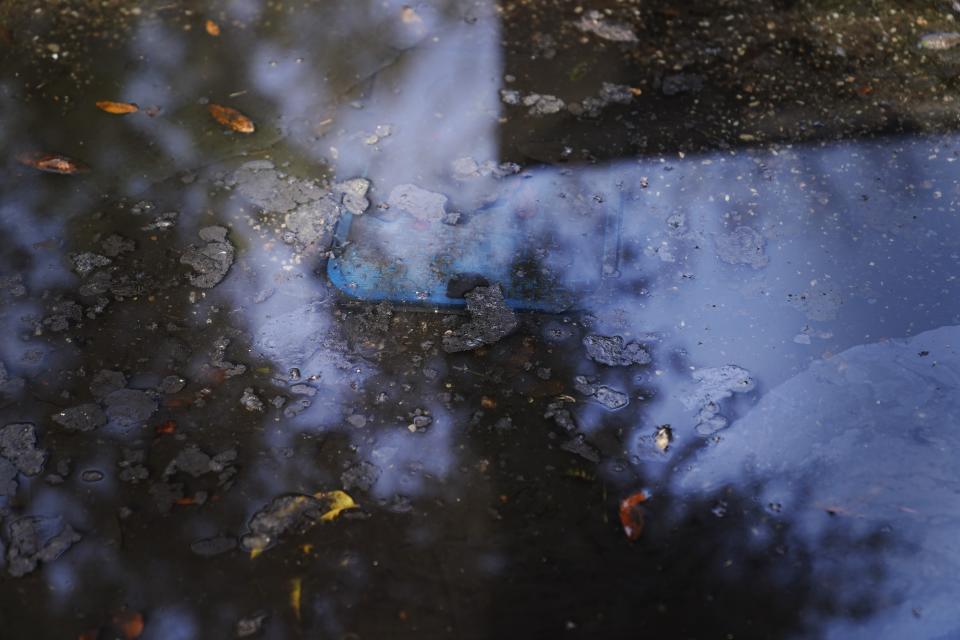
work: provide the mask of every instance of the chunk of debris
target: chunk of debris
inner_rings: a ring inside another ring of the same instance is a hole
[[[940,51],[955,48],[960,42],[960,33],[954,32],[938,32],[924,35],[920,40],[918,46],[923,49]]]
[[[179,472],[183,472],[195,478],[204,475],[212,470],[211,464],[212,460],[210,456],[205,453],[195,444],[189,444],[168,464],[163,473],[165,479],[169,478]]]
[[[583,434],[578,434],[560,445],[561,449],[568,452],[573,453],[593,463],[598,463],[600,459],[599,451],[593,445],[588,442]]]
[[[342,196],[342,203],[345,209],[350,213],[354,215],[361,215],[370,207],[370,202],[366,197],[368,191],[370,187],[370,181],[362,178],[354,178],[333,185],[334,194]]]
[[[46,460],[47,452],[37,447],[37,439],[34,425],[27,423],[11,423],[0,429],[0,456],[4,457],[16,467],[18,471],[28,476],[34,476],[41,472]]]
[[[557,113],[564,109],[565,105],[564,100],[552,95],[543,95],[535,93],[531,93],[523,97],[522,102],[523,105],[529,107],[529,114],[536,116],[549,115]]]
[[[234,187],[245,198],[255,205],[268,212],[285,213],[292,211],[300,205],[322,198],[326,193],[314,181],[290,178],[281,175],[270,161],[260,160],[245,163],[226,179],[226,184]]]
[[[602,12],[595,10],[591,10],[581,17],[580,21],[575,24],[581,31],[593,34],[600,38],[608,41],[626,43],[633,43],[638,41],[636,33],[628,26],[607,21],[606,17]]]
[[[107,417],[118,426],[125,427],[137,426],[145,422],[157,409],[157,402],[148,392],[131,389],[119,389],[108,394],[104,399]]]
[[[626,343],[621,336],[588,335],[582,340],[586,349],[588,358],[596,362],[610,366],[629,366],[635,364],[649,364],[652,360],[650,354],[638,343],[634,342]]]
[[[224,279],[234,260],[234,247],[226,237],[228,230],[221,226],[212,226],[201,229],[198,236],[207,243],[201,247],[191,246],[180,256],[180,262],[191,266],[197,273],[187,274],[187,279],[195,286],[202,288],[212,288]]]
[[[550,419],[552,418],[556,425],[562,429],[569,432],[576,432],[577,426],[573,419],[572,414],[565,407],[563,401],[558,400],[547,405],[547,410],[544,414],[544,418]]]
[[[365,492],[369,492],[371,488],[375,485],[381,474],[380,468],[374,464],[364,461],[350,467],[341,474],[341,484],[345,490],[358,489]]]
[[[629,399],[627,394],[604,385],[599,385],[595,383],[595,378],[583,376],[575,376],[575,389],[582,394],[593,398],[605,408],[612,411],[620,409],[628,405]]]
[[[73,407],[69,408],[51,416],[51,419],[58,424],[71,431],[78,431],[82,432],[91,431],[107,423],[107,416],[97,404],[93,403],[86,403]]]
[[[335,519],[343,510],[357,507],[351,497],[342,491],[320,492],[314,495],[298,494],[289,494],[275,498],[269,505],[254,515],[248,526],[249,532],[241,538],[242,548],[255,553],[259,553],[273,545],[281,534],[302,532],[320,521]]]
[[[754,390],[756,383],[747,370],[735,365],[726,365],[721,367],[696,369],[692,374],[695,384],[678,397],[688,409],[698,410],[695,428],[698,434],[706,436],[726,427],[728,423],[727,419],[719,414],[720,408],[719,401],[730,397],[735,393],[744,393]]]
[[[240,399],[240,403],[247,411],[254,412],[262,412],[264,409],[264,403],[255,393],[252,387],[246,387]]]
[[[301,205],[286,215],[284,224],[286,229],[283,235],[284,242],[293,245],[300,251],[313,251],[322,252],[327,250],[332,243],[333,230],[341,215],[341,206],[332,195],[327,194],[320,198],[313,200]]]
[[[391,208],[396,208],[406,212],[418,220],[429,222],[437,222],[443,220],[447,213],[445,207],[448,199],[445,195],[427,190],[412,184],[402,184],[393,188],[388,198],[388,203]]]
[[[82,277],[87,275],[96,269],[111,264],[112,260],[105,256],[89,252],[85,252],[77,254],[72,254],[70,258],[73,265],[73,270]]]
[[[243,638],[255,635],[262,629],[264,623],[268,617],[267,613],[258,612],[251,616],[240,620],[236,624],[236,638]]]
[[[761,234],[749,226],[738,226],[731,233],[715,236],[715,244],[718,257],[724,262],[735,265],[744,264],[756,269],[761,269],[769,264],[769,259],[765,252],[765,240]]]
[[[82,537],[70,525],[64,525],[60,518],[33,516],[23,516],[11,522],[8,526],[7,571],[14,577],[21,577],[35,570],[41,561],[47,563],[57,559]]]
[[[449,330],[442,336],[442,344],[445,351],[449,353],[472,350],[486,344],[493,344],[511,333],[517,326],[516,314],[506,305],[499,283],[486,287],[480,285],[466,294],[466,307],[471,316],[471,320],[454,330]]]

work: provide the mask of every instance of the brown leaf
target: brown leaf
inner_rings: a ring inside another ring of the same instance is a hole
[[[108,113],[121,115],[138,112],[140,108],[135,103],[131,103],[108,101],[97,101],[96,106],[100,109]]]
[[[21,164],[32,167],[41,171],[69,175],[88,171],[87,167],[79,162],[59,154],[55,154],[39,152],[25,152],[17,155],[16,158]]]
[[[220,35],[220,28],[218,24],[212,20],[208,19],[205,23],[205,28],[207,33],[211,36],[216,37]]]
[[[210,104],[208,108],[210,113],[216,121],[240,133],[253,133],[255,130],[255,126],[252,120],[240,112],[235,109],[215,104]]]

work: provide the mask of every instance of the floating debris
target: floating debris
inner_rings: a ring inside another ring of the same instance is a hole
[[[247,411],[254,412],[262,412],[264,409],[264,403],[255,393],[252,387],[246,387],[240,399],[240,403]]]
[[[531,93],[523,97],[522,102],[523,105],[529,107],[529,114],[536,116],[549,115],[557,113],[564,109],[565,105],[564,100],[552,95],[543,95],[535,93]]]
[[[596,362],[610,366],[630,366],[634,364],[649,364],[652,360],[651,356],[642,345],[635,342],[626,343],[621,336],[604,336],[591,334],[585,337],[582,342],[586,348],[588,358]]]
[[[24,516],[12,521],[8,526],[7,569],[11,576],[21,577],[35,570],[40,562],[51,562],[57,559],[82,537],[70,525],[64,525],[60,518],[33,516]]]
[[[341,195],[344,208],[350,213],[354,215],[361,215],[370,207],[370,202],[366,197],[368,191],[370,187],[370,181],[363,178],[354,178],[333,185],[334,194]]]
[[[393,188],[388,198],[388,206],[397,208],[406,212],[418,220],[429,222],[441,221],[447,214],[445,208],[448,198],[443,194],[432,192],[412,184],[402,184]]]
[[[24,165],[31,167],[44,172],[68,175],[86,172],[90,170],[83,164],[64,155],[39,152],[24,152],[16,156],[17,161]]]
[[[123,115],[137,112],[140,108],[135,103],[131,103],[108,101],[99,101],[95,103],[97,108],[111,114]]]
[[[205,30],[207,34],[214,37],[218,37],[221,33],[220,27],[216,22],[211,19],[207,19],[205,22]]]
[[[34,425],[27,423],[11,423],[0,429],[0,455],[14,465],[18,471],[28,476],[38,475],[42,470],[47,456],[47,452],[37,447],[37,439]]]
[[[319,522],[332,520],[339,516],[342,511],[358,507],[352,498],[343,491],[318,492],[314,495],[292,494],[277,497],[265,508],[254,515],[249,524],[249,532],[241,538],[241,545],[254,557],[274,544],[279,536],[288,532],[301,532]]]
[[[250,134],[255,132],[255,125],[251,119],[239,111],[233,108],[212,103],[208,105],[208,110],[212,117],[219,123],[239,133]]]
[[[704,436],[710,435],[726,427],[728,423],[727,419],[719,414],[720,408],[719,401],[730,397],[735,393],[744,393],[754,390],[756,383],[747,370],[735,365],[726,365],[721,367],[697,369],[691,374],[696,384],[678,397],[688,409],[698,410],[696,428],[697,433]]]
[[[493,344],[511,333],[517,326],[516,314],[506,305],[499,283],[487,287],[481,286],[472,290],[465,295],[467,309],[471,316],[471,320],[454,330],[448,330],[442,337],[443,349],[448,353],[471,350],[486,344]]]
[[[645,524],[646,511],[641,505],[647,502],[650,498],[649,494],[645,491],[639,491],[623,499],[620,504],[619,509],[619,515],[621,524],[626,535],[631,541],[636,540],[642,535]]]
[[[560,448],[565,451],[576,454],[592,463],[598,463],[600,459],[599,451],[591,444],[587,441],[585,435],[578,434],[561,444]]]
[[[217,285],[226,275],[234,261],[234,248],[227,238],[227,228],[219,226],[211,226],[200,229],[198,236],[208,243],[201,247],[190,246],[180,257],[180,262],[191,266],[197,273],[187,274],[187,279],[195,286],[202,288],[211,288]]]
[[[587,33],[591,33],[602,39],[614,42],[633,43],[638,41],[637,36],[633,29],[625,25],[608,22],[604,14],[596,10],[590,10],[575,24],[580,30]]]
[[[941,32],[924,35],[920,40],[918,46],[923,49],[939,51],[953,48],[960,44],[960,33],[954,32]]]
[[[368,462],[361,462],[350,467],[341,474],[341,483],[345,490],[357,489],[361,491],[368,492],[375,485],[381,474],[381,469],[377,466]]]
[[[93,403],[86,403],[77,406],[69,408],[51,416],[51,419],[68,430],[82,432],[91,431],[107,423],[107,416],[97,404]]]
[[[577,391],[586,396],[593,398],[605,408],[612,411],[620,409],[628,405],[629,401],[629,396],[625,393],[616,390],[608,386],[595,384],[595,378],[584,376],[576,376],[574,386]]]
[[[157,408],[157,401],[148,392],[131,389],[120,389],[105,395],[106,414],[110,421],[121,427],[131,427],[138,426],[147,421]]]

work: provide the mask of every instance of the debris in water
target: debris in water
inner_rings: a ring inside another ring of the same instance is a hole
[[[345,490],[356,489],[367,492],[375,485],[380,476],[381,472],[380,467],[368,462],[361,462],[345,470],[341,475],[341,483]]]
[[[218,37],[221,32],[219,25],[211,19],[207,19],[205,22],[205,30],[207,34],[214,37]]]
[[[402,184],[393,188],[388,198],[388,205],[405,211],[418,220],[430,222],[436,222],[442,220],[447,214],[445,207],[448,199],[445,195],[429,191],[412,184]]]
[[[96,107],[108,113],[113,114],[121,115],[133,113],[139,111],[139,107],[135,103],[131,103],[108,101],[96,101]]]
[[[39,562],[51,562],[57,559],[82,537],[72,527],[63,524],[60,518],[54,518],[35,516],[25,516],[12,521],[8,527],[7,569],[11,576],[20,577],[35,570]]]
[[[565,105],[564,100],[552,95],[544,95],[532,93],[522,98],[522,105],[530,107],[529,112],[531,115],[538,116],[554,114],[559,112],[564,109]]]
[[[107,423],[107,416],[97,404],[93,403],[86,403],[77,406],[69,408],[51,416],[51,419],[58,424],[71,431],[91,431]]]
[[[586,348],[588,357],[596,362],[610,366],[629,366],[635,364],[649,364],[652,360],[650,354],[638,343],[634,342],[626,343],[621,336],[613,336],[589,335],[583,339],[583,343]]]
[[[125,427],[137,426],[145,422],[157,409],[157,402],[148,392],[131,389],[119,389],[108,394],[104,399],[107,417],[118,426]]]
[[[494,284],[488,287],[477,287],[465,295],[467,309],[471,316],[471,320],[454,330],[448,330],[442,337],[443,348],[448,353],[471,350],[486,344],[493,344],[509,334],[518,326],[515,314],[506,304],[499,284]]]
[[[589,461],[594,463],[598,463],[600,459],[599,451],[593,445],[588,442],[583,434],[577,434],[572,438],[561,444],[560,448],[565,451],[576,454]]]
[[[126,378],[122,372],[109,370],[100,370],[92,379],[89,386],[90,391],[94,396],[101,397],[105,396],[116,390],[122,389],[126,386],[127,382]]]
[[[257,634],[262,628],[264,623],[268,617],[268,613],[258,612],[247,618],[243,618],[237,622],[235,631],[238,638],[245,638]]]
[[[234,261],[234,248],[226,236],[228,230],[224,227],[218,226],[211,226],[200,229],[198,236],[208,244],[198,248],[194,246],[189,247],[180,257],[180,262],[191,266],[197,273],[187,274],[188,280],[195,286],[202,288],[211,288],[217,285],[226,275]]]
[[[107,257],[89,252],[70,255],[70,258],[73,263],[75,272],[82,277],[87,275],[96,269],[111,264],[112,260]]]
[[[361,215],[370,207],[370,202],[366,197],[368,191],[370,187],[370,182],[362,178],[354,178],[333,185],[333,193],[342,196],[342,203],[345,209],[350,213],[354,215]]]
[[[635,32],[629,27],[624,25],[608,22],[601,11],[591,10],[584,15],[576,25],[581,31],[594,34],[602,39],[615,42],[632,43],[637,42],[637,37]]]
[[[719,401],[732,396],[735,393],[745,393],[755,389],[756,383],[747,370],[735,365],[726,365],[721,367],[697,369],[691,374],[696,384],[678,397],[688,409],[698,410],[696,428],[698,434],[706,436],[726,427],[728,423],[727,419],[719,414],[720,410]]]
[[[47,452],[37,447],[37,440],[34,425],[27,423],[11,423],[0,429],[0,454],[10,462],[22,473],[28,476],[38,475],[42,470],[47,456]]]
[[[293,494],[277,497],[265,508],[255,514],[249,524],[249,532],[240,539],[244,549],[251,552],[251,557],[255,557],[274,544],[279,536],[287,532],[301,532],[313,526],[316,522],[333,520],[344,510],[358,507],[352,498],[343,491],[318,492],[312,496],[303,494]]]
[[[641,505],[649,500],[650,497],[646,491],[640,491],[623,499],[620,504],[619,509],[619,516],[625,535],[632,541],[638,539],[642,533],[644,528],[646,511]]]
[[[924,35],[919,42],[919,47],[928,50],[948,50],[960,44],[960,33],[954,32],[943,32]]]
[[[16,158],[21,164],[32,167],[41,171],[66,175],[70,175],[80,173],[87,172],[88,168],[81,163],[65,156],[57,154],[38,152],[25,152],[17,155]]]
[[[674,438],[672,428],[668,423],[657,427],[654,438],[656,447],[662,452],[666,452],[668,449]]]
[[[616,390],[604,385],[595,384],[595,377],[576,376],[574,381],[576,390],[582,394],[595,399],[603,406],[610,411],[621,409],[629,404],[629,398],[627,394]]]
[[[264,403],[255,393],[252,387],[246,387],[243,391],[240,401],[240,403],[247,411],[256,412],[262,412],[264,409]]]
[[[208,111],[217,122],[235,131],[242,133],[249,134],[255,132],[255,126],[252,120],[237,110],[233,108],[211,103],[208,107]]]

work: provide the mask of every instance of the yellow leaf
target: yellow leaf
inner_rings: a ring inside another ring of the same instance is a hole
[[[108,113],[122,115],[137,112],[140,108],[134,103],[130,103],[107,101],[97,101],[96,106],[100,109]]]
[[[250,558],[251,560],[256,558],[257,557],[261,554],[262,554],[264,549],[257,547],[259,548],[255,548],[251,549],[250,554]]]
[[[321,521],[331,521],[338,517],[342,511],[355,508],[358,506],[352,498],[345,492],[337,490],[326,492],[319,492],[313,495],[315,498],[329,501],[328,509],[321,517]]]

